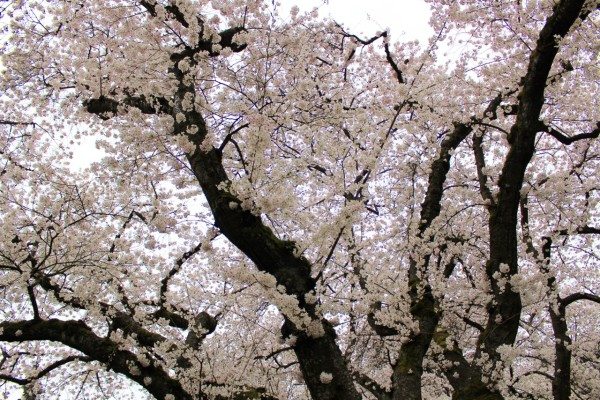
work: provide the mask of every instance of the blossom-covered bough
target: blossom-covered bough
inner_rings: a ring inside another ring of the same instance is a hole
[[[519,1],[503,2],[488,0],[431,1],[433,36],[427,46],[393,41],[391,31],[363,37],[313,13],[280,16],[271,1],[113,0],[95,1],[14,1],[2,6],[2,21],[7,27],[2,63],[0,201],[3,231],[0,237],[0,376],[4,392],[38,398],[277,399],[594,399],[600,397],[600,333],[598,329],[600,246],[600,116],[599,3],[594,0]],[[86,160],[93,144],[99,149],[96,160]]]

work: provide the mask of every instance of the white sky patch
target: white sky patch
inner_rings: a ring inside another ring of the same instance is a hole
[[[83,136],[78,143],[73,145],[71,148],[74,154],[70,165],[76,170],[81,170],[90,166],[94,162],[99,162],[106,153],[101,149],[97,148],[96,143],[98,137],[90,136]]]
[[[303,11],[308,11],[316,7],[321,17],[331,18],[347,27],[353,34],[369,36],[378,31],[390,30],[392,40],[398,40],[403,41],[418,40],[423,44],[433,32],[429,25],[430,7],[422,0],[371,0],[366,2],[362,0],[280,0],[282,17],[286,16],[292,6],[296,5]]]

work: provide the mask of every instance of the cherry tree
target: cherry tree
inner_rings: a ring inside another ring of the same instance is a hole
[[[0,108],[0,293],[0,379],[4,393],[32,398],[279,399],[600,399],[600,338],[598,308],[600,301],[600,41],[600,3],[595,0],[494,1],[490,0],[431,0],[433,35],[425,47],[384,31],[363,37],[335,22],[295,8],[281,16],[272,2],[188,0],[14,1],[0,4],[4,29]]]

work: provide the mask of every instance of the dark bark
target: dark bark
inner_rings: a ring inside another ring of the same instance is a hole
[[[81,321],[67,321],[51,319],[49,320],[41,320],[6,322],[0,323],[0,340],[8,342],[39,341],[53,341],[58,342],[77,350],[97,361],[103,363],[116,372],[124,375],[138,383],[151,393],[154,397],[160,400],[164,399],[168,394],[172,394],[175,398],[185,400],[193,400],[192,396],[184,390],[179,382],[171,377],[161,368],[153,365],[143,366],[138,360],[136,355],[122,349],[114,342],[107,338],[99,337]],[[144,378],[151,378],[150,384],[144,383]]]
[[[166,100],[162,98],[151,98],[149,99],[145,96],[126,96],[123,100],[119,101],[103,95],[102,96],[84,101],[83,105],[89,113],[95,114],[104,119],[108,119],[118,114],[119,107],[130,107],[138,109],[143,113],[152,115],[162,112],[170,112],[171,108]]]
[[[240,52],[246,48],[246,44],[239,44],[234,41],[234,36],[238,33],[245,31],[245,27],[232,27],[219,32],[219,41],[214,43],[212,35],[209,39],[203,39],[204,26],[204,22],[200,16],[196,16],[197,22],[201,28],[199,34],[199,43],[193,48],[186,46],[184,50],[174,54],[170,57],[174,61],[179,61],[193,56],[202,51],[206,52],[212,57],[219,56],[221,52],[213,49],[213,44],[217,44],[222,48],[228,48],[235,52]],[[182,26],[189,28],[189,22],[184,14],[175,3],[170,2],[164,7],[168,14],[167,19],[178,21]],[[157,17],[156,4],[151,1],[141,0],[140,5],[153,17]]]
[[[260,271],[267,272],[275,277],[278,285],[282,285],[288,294],[296,297],[300,308],[306,312],[314,321],[318,321],[324,326],[324,334],[320,337],[309,337],[301,327],[296,326],[287,317],[281,332],[285,336],[294,335],[297,339],[294,349],[311,395],[315,400],[352,399],[361,399],[355,387],[346,362],[335,341],[336,335],[333,327],[316,313],[314,306],[305,302],[305,295],[316,289],[316,281],[311,276],[311,265],[305,257],[295,255],[295,243],[277,238],[273,231],[262,222],[260,217],[241,207],[242,201],[227,190],[229,179],[222,163],[221,153],[216,147],[204,152],[199,148],[207,134],[206,124],[198,111],[185,111],[186,120],[174,124],[174,134],[187,135],[190,141],[198,146],[195,152],[187,155],[190,166],[207,200],[215,220],[215,225],[227,239],[250,259]],[[174,112],[182,111],[181,102],[187,92],[195,96],[195,87],[183,85],[184,75],[175,67],[175,75],[181,83],[175,98]],[[332,374],[334,380],[330,383],[324,383],[319,379],[322,372]],[[187,133],[190,126],[195,126],[198,131],[193,134]]]
[[[562,298],[558,295],[556,285],[556,278],[551,274],[547,281],[547,286],[549,290],[551,301],[548,307],[554,336],[555,351],[554,372],[552,383],[553,400],[571,400],[571,374],[572,352],[571,348],[572,340],[568,333],[568,327],[566,317],[566,307],[579,300],[587,300],[600,304],[600,296],[589,293],[577,292]],[[549,237],[544,237],[542,247],[543,262],[542,269],[546,274],[550,274],[549,266],[551,253],[552,239]],[[599,234],[600,232],[594,228],[584,227],[575,232],[579,234]]]
[[[582,14],[583,0],[564,0],[555,5],[552,15],[547,18],[545,25],[541,31],[535,48],[530,57],[527,72],[522,81],[522,88],[518,96],[516,120],[508,136],[510,147],[499,180],[499,191],[496,202],[490,209],[489,225],[490,247],[490,258],[486,266],[486,272],[491,284],[493,299],[488,305],[488,318],[484,331],[480,334],[477,355],[483,351],[488,354],[493,365],[497,367],[500,362],[500,356],[497,351],[500,345],[512,345],[516,337],[522,306],[520,296],[508,286],[498,285],[497,274],[501,274],[501,265],[509,266],[506,276],[515,275],[518,271],[517,234],[517,215],[525,171],[535,151],[535,137],[540,128],[539,118],[544,99],[544,93],[549,73],[557,52],[556,37],[564,37],[578,18],[586,18]],[[472,395],[479,388],[475,387],[469,393],[465,393],[464,398],[481,400],[489,398],[487,394]],[[562,326],[556,325],[560,332]]]
[[[425,256],[423,260],[411,259],[408,273],[411,304],[410,312],[419,325],[419,332],[412,335],[409,341],[402,345],[392,376],[393,390],[393,399],[421,400],[422,396],[421,392],[423,368],[423,360],[428,349],[438,324],[440,315],[436,307],[436,301],[431,291],[427,278],[426,268],[429,262],[429,256]],[[450,167],[451,150],[456,149],[472,130],[469,126],[462,124],[457,124],[454,129],[442,142],[439,156],[432,164],[425,198],[421,210],[421,223],[419,227],[419,236],[421,240],[427,229],[440,212],[443,193],[443,186]]]
[[[358,372],[353,372],[353,376],[354,380],[364,388],[368,390],[377,400],[390,400],[392,399],[390,390],[382,387],[376,382],[367,376]]]
[[[554,335],[555,349],[555,366],[554,375],[552,383],[553,400],[569,400],[571,395],[571,370],[572,352],[570,348],[572,341],[568,333],[568,325],[567,327],[565,308],[561,305],[557,306],[558,310],[554,310],[555,305],[551,305],[549,308]]]
[[[345,359],[335,341],[336,336],[333,328],[327,320],[322,321],[326,332],[322,337],[316,338],[311,337],[301,330],[297,328],[287,318],[281,333],[285,336],[292,334],[297,338],[294,348],[305,381],[314,400],[321,399],[326,399],[330,400],[357,399],[361,398],[356,389]],[[320,376],[322,372],[330,373],[334,377],[330,383],[321,383]]]
[[[568,333],[568,328],[566,320],[566,307],[557,292],[556,279],[549,271],[552,241],[550,237],[543,237],[542,251],[543,259],[541,269],[545,273],[550,275],[546,282],[550,298],[550,303],[548,307],[554,336],[555,351],[554,370],[554,374],[552,378],[552,391],[554,400],[569,400],[571,393],[571,367],[572,353],[570,349],[572,341]]]
[[[520,296],[506,287],[500,287],[496,278],[503,264],[509,267],[508,275],[515,275],[518,271],[517,240],[517,213],[524,173],[535,151],[535,136],[539,129],[539,118],[544,99],[544,91],[549,72],[558,49],[555,43],[555,36],[564,37],[581,13],[584,0],[572,1],[565,0],[556,5],[540,34],[536,48],[531,55],[527,73],[523,81],[523,87],[520,93],[516,121],[508,136],[510,147],[499,181],[499,195],[495,203],[485,185],[486,181],[479,176],[482,194],[489,202],[489,213],[490,258],[486,266],[486,271],[492,287],[493,300],[488,306],[488,321],[480,336],[478,353],[482,350],[489,354],[493,363],[499,362],[498,346],[514,343],[516,336],[522,306]],[[435,309],[435,301],[426,282],[421,282],[416,262],[411,260],[409,271],[409,283],[411,299],[411,314],[419,322],[420,332],[403,346],[393,374],[394,398],[421,399],[422,361],[436,329],[439,317]],[[444,180],[449,167],[449,156],[444,160],[444,144],[442,144],[441,156],[433,165],[428,184],[428,191],[422,207],[420,233],[425,230],[439,213]],[[459,386],[455,396],[467,399],[493,399],[502,397],[488,388],[471,370],[467,375],[471,380],[468,385]],[[483,160],[480,151],[480,143],[475,143],[475,154],[479,165]],[[426,266],[429,260],[426,256],[422,265]]]
[[[549,134],[563,144],[568,145],[581,140],[592,139],[598,138],[600,135],[600,122],[598,122],[595,129],[589,132],[581,133],[572,136],[568,136],[561,132],[553,128],[546,125],[547,124],[540,123],[539,130],[545,132]]]
[[[150,348],[167,340],[166,338],[159,334],[150,331],[143,327],[141,323],[135,320],[131,314],[118,310],[101,301],[98,305],[102,313],[110,322],[113,329],[118,329],[129,336],[135,336],[137,342],[142,346]],[[76,309],[87,310],[86,304],[78,298],[70,295],[66,297],[59,286],[52,283],[50,279],[45,275],[39,272],[36,276],[37,282],[43,289],[52,293],[60,301]],[[163,318],[167,320],[171,326],[184,330],[189,329],[189,320],[180,314],[161,307],[158,310],[151,314],[150,318],[155,320],[159,318]],[[199,344],[206,336],[214,331],[217,323],[216,319],[205,312],[202,312],[192,318],[195,323],[195,331],[203,330],[203,333],[198,336]]]
[[[394,399],[421,399],[421,383],[423,371],[422,363],[426,353],[435,334],[441,314],[437,306],[437,301],[431,293],[431,288],[427,280],[427,270],[431,255],[426,255],[423,260],[410,259],[408,274],[412,316],[419,324],[419,332],[411,337],[409,341],[402,346],[392,376]],[[421,206],[421,221],[418,232],[419,238],[423,239],[426,231],[440,214],[445,180],[450,167],[451,152],[460,145],[472,131],[472,124],[480,120],[473,116],[470,124],[455,124],[453,131],[442,141],[438,158],[432,164],[425,199]],[[499,94],[491,100],[484,112],[485,116],[495,115],[503,97]],[[479,379],[478,390],[492,395]],[[481,379],[481,375],[470,371],[471,376],[477,376]],[[426,240],[434,240],[433,237]]]
[[[448,349],[443,335],[438,335],[437,339],[437,343],[444,348],[444,358],[453,363],[453,367],[445,370],[445,375],[453,389],[452,400],[502,400],[503,398],[499,393],[491,391],[488,387],[482,384],[483,373],[481,369],[470,364],[465,358],[457,343],[456,342],[452,350]]]
[[[352,379],[346,362],[335,341],[335,332],[331,326],[315,312],[314,306],[306,302],[304,296],[315,289],[316,281],[311,276],[311,264],[303,257],[295,255],[295,243],[277,238],[270,228],[263,224],[260,217],[241,207],[242,201],[227,190],[229,180],[222,163],[221,151],[214,148],[203,152],[199,148],[207,134],[206,125],[200,113],[194,110],[184,112],[185,121],[175,123],[173,135],[186,135],[190,141],[198,146],[195,152],[187,155],[190,166],[196,177],[208,202],[215,219],[215,225],[228,240],[252,260],[258,269],[273,275],[279,285],[283,285],[287,293],[296,297],[300,306],[312,319],[320,322],[324,327],[325,334],[320,337],[309,337],[301,327],[297,327],[287,318],[282,330],[283,335],[297,337],[297,343],[294,349],[298,358],[300,366],[312,396],[315,400],[352,399],[360,399]],[[112,99],[102,97],[85,103],[88,112],[98,114],[102,117],[109,117],[115,114],[120,103]],[[175,105],[168,110],[174,114],[182,111],[181,102],[187,92],[195,95],[194,87],[181,83],[178,91],[175,96]],[[164,112],[165,109],[151,108],[144,103],[140,103],[143,112],[156,113]],[[321,382],[320,377],[322,372],[333,374],[333,381],[328,384]],[[176,78],[183,82],[184,75],[177,68],[173,68]],[[193,126],[197,127],[197,133],[188,134],[188,128]],[[161,309],[160,316],[171,315],[165,310]],[[137,103],[130,101],[125,103],[137,108]],[[168,319],[180,325],[180,320]]]
[[[517,213],[524,174],[535,150],[535,138],[539,128],[539,118],[544,99],[544,92],[551,67],[558,50],[555,37],[564,37],[577,19],[585,17],[581,15],[584,0],[563,0],[554,6],[552,15],[547,18],[545,25],[541,31],[535,48],[530,57],[527,72],[522,82],[522,88],[518,96],[519,104],[515,123],[511,129],[508,138],[510,146],[499,180],[499,190],[496,206],[491,210],[489,220],[490,250],[490,258],[486,266],[486,271],[491,284],[493,300],[488,306],[488,320],[486,326],[479,339],[479,349],[489,354],[493,362],[499,362],[498,347],[502,345],[510,345],[514,342],[518,328],[521,309],[520,296],[508,287],[500,287],[494,275],[500,273],[500,267],[503,263],[509,267],[508,276],[518,273],[517,238]]]
[[[205,338],[216,329],[217,322],[215,318],[204,311],[193,317],[185,317],[162,307],[149,316],[152,321],[161,318],[167,319],[170,325],[185,330],[189,329],[185,342],[180,347],[195,351],[199,350]],[[103,315],[108,319],[111,329],[121,331],[128,337],[134,340],[140,348],[146,348],[151,355],[154,347],[167,341],[165,337],[147,329],[130,314],[116,309],[101,301],[98,305]],[[39,273],[37,279],[41,287],[54,294],[58,300],[77,309],[86,310],[86,304],[76,297],[71,296],[65,298],[60,287],[51,283],[48,277]],[[192,365],[187,357],[181,356],[177,358],[177,366],[182,369],[188,368]],[[100,358],[94,360],[104,362]],[[172,350],[176,350],[175,345]],[[192,320],[192,326],[189,325]]]

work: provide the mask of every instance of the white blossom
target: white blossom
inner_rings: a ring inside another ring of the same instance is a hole
[[[333,378],[333,376],[331,373],[323,372],[322,372],[319,377],[320,381],[324,384],[328,384],[332,382]]]

